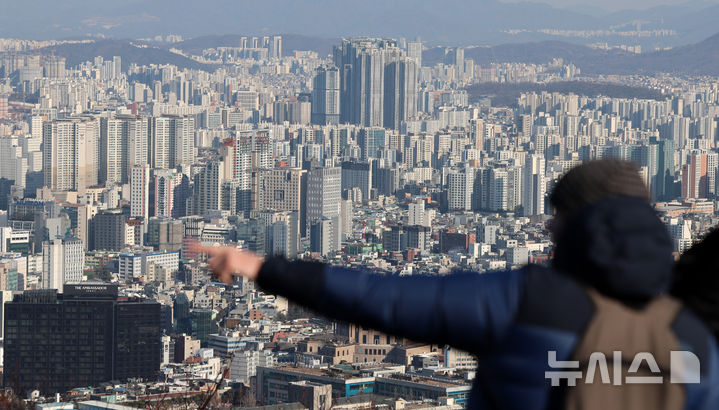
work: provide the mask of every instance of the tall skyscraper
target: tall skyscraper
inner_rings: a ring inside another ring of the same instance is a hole
[[[176,185],[180,182],[181,176],[174,170],[157,169],[153,171],[154,176],[152,185],[153,201],[154,216],[163,217],[172,217],[174,205],[174,194]]]
[[[150,179],[150,168],[146,165],[134,165],[131,170],[130,191],[130,217],[139,217],[147,221],[149,217],[149,201]]]
[[[84,251],[82,241],[77,238],[54,238],[49,241],[43,243],[42,257],[43,262],[42,269],[42,288],[47,289],[55,289],[62,293],[63,284],[70,282],[81,282],[83,278],[84,258]]]
[[[170,168],[171,159],[170,150],[170,137],[171,119],[167,117],[152,117],[150,121],[150,132],[149,155],[150,165],[154,168]]]
[[[325,219],[329,220],[332,227],[331,231],[328,230],[326,223],[320,228],[321,232],[326,233],[331,232],[331,237],[321,239],[328,242],[329,249],[336,250],[340,248],[342,237],[340,218],[341,210],[340,206],[341,196],[341,167],[318,167],[310,170],[308,174],[307,191],[307,196],[310,200],[307,201],[307,223],[310,227],[314,221]]]
[[[449,47],[445,49],[444,64],[447,65],[455,66],[458,74],[462,75],[464,71],[464,49],[460,47]]]
[[[417,79],[418,67],[417,63],[414,59],[404,56],[400,49],[394,49],[386,52],[386,56],[384,94],[384,118],[383,123],[385,128],[399,129],[402,122],[408,119],[413,118],[417,115],[417,89],[418,77]]]
[[[124,150],[123,144],[124,140],[123,129],[124,121],[117,119],[104,117],[100,119],[100,148],[99,177],[100,181],[104,181],[107,186],[122,184],[123,180],[123,172],[124,160],[123,156]]]
[[[335,48],[334,54],[335,64],[340,70],[340,122],[367,126],[382,126],[389,128],[398,129],[401,122],[416,114],[417,104],[417,62],[412,58],[408,58],[398,46],[395,40],[371,38],[356,38],[349,40],[343,40],[342,45]]]
[[[148,119],[139,116],[125,115],[112,116],[100,118],[100,148],[99,175],[100,181],[109,185],[129,183],[130,179],[130,171],[134,165],[144,165],[148,163]]]
[[[544,208],[546,188],[545,173],[545,162],[543,157],[538,155],[528,155],[525,163],[522,188],[523,188],[522,200],[523,212],[523,216],[530,216],[544,214]]]
[[[338,124],[340,120],[340,73],[338,68],[334,67],[323,67],[317,67],[313,81],[312,101],[311,122],[314,124],[324,125],[329,124]]]
[[[153,117],[150,122],[150,163],[153,168],[174,168],[181,165],[189,166],[194,163],[195,158],[194,149],[194,117],[186,117],[165,115],[161,117]]]
[[[51,121],[43,124],[43,157],[44,185],[53,190],[62,191],[83,191],[87,188],[98,184],[98,166],[100,125],[97,119],[90,116]]]
[[[222,202],[221,193],[222,191],[221,187],[224,180],[224,163],[221,161],[213,160],[201,165],[201,169],[194,177],[194,188],[192,200],[193,202],[194,213],[198,215],[203,215],[212,210],[219,210]]]
[[[655,183],[651,190],[656,200],[668,200],[674,198],[674,179],[675,175],[674,154],[674,141],[669,139],[658,141],[658,146],[657,153],[658,157],[657,166],[657,175]]]
[[[307,171],[302,169],[277,169],[264,171],[261,176],[261,187],[259,191],[261,195],[261,210],[288,211],[297,211],[299,215],[299,219],[300,231],[303,236],[306,235],[306,212],[307,202],[306,198],[307,190]]]
[[[447,175],[448,187],[448,206],[450,211],[463,211],[472,210],[473,188],[475,179],[476,171],[474,168],[468,167],[462,170],[452,172]]]
[[[273,59],[282,59],[282,36],[273,36],[269,42],[269,57]]]
[[[489,171],[488,190],[489,196],[488,200],[489,210],[494,211],[514,211],[521,203],[522,171],[520,167],[512,166],[504,168],[491,168]]]
[[[687,163],[682,168],[682,197],[687,198],[707,198],[715,195],[716,191],[716,176],[718,165],[718,154],[713,152],[709,153],[699,152],[694,152],[689,155]]]
[[[225,173],[227,180],[235,185],[236,189],[236,210],[246,215],[251,209],[252,171],[252,160],[253,132],[236,132],[234,137],[223,142],[223,157],[225,169]]]
[[[261,213],[261,218],[266,221],[267,226],[266,243],[267,251],[269,255],[283,255],[288,258],[295,258],[298,253],[301,233],[299,213],[296,211],[266,211]]]
[[[195,162],[194,130],[195,132],[194,117],[189,116],[187,117],[172,117],[172,126],[170,130],[170,144],[171,160],[170,167],[175,168],[182,165],[189,166]]]
[[[130,171],[134,165],[145,165],[149,163],[148,148],[149,139],[148,130],[149,119],[139,116],[118,116],[117,118],[123,121],[123,155],[124,159],[123,172],[123,183],[128,183],[130,178]]]
[[[412,42],[408,42],[407,47],[407,53],[408,57],[414,59],[419,70],[422,66],[422,52],[423,48],[422,43],[420,40]]]
[[[384,85],[385,47],[396,47],[395,41],[382,39],[359,38],[350,40],[343,40],[341,47],[335,49],[335,65],[340,69],[341,81],[340,122],[368,126],[382,126],[384,110]]]
[[[316,167],[309,171],[307,179],[307,195],[311,200],[307,200],[307,215],[308,221],[322,217],[326,217],[330,218],[339,216],[340,212],[341,190],[341,167]]]

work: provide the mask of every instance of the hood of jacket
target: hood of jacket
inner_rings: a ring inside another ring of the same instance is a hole
[[[575,278],[585,284],[595,288],[602,293],[628,304],[642,304],[667,291],[671,283],[673,260],[672,255],[673,245],[667,229],[658,217],[652,206],[642,199],[629,197],[617,197],[604,200],[579,210],[573,214],[563,223],[564,227],[557,235],[553,264],[556,269]]]

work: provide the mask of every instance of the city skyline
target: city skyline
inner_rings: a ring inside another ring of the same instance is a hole
[[[484,326],[485,297],[503,305],[486,317],[513,317],[506,351],[527,347],[522,324],[553,320],[554,315],[506,307],[533,293],[554,295],[542,308],[570,311],[574,288],[591,305],[579,278],[569,291],[555,284],[569,275],[552,276],[563,256],[557,229],[579,235],[585,230],[623,248],[609,256],[625,262],[624,249],[646,244],[633,233],[646,214],[666,269],[719,222],[719,47],[719,33],[707,24],[719,2],[697,0],[683,6],[655,0],[631,4],[606,2],[607,14],[587,8],[585,1],[549,0],[545,3],[451,0],[441,8],[436,2],[294,2],[279,10],[280,0],[240,5],[229,0],[175,4],[130,0],[109,4],[70,0],[37,15],[38,40],[0,16],[0,345],[4,364],[2,398],[31,405],[76,401],[79,409],[100,402],[139,407],[179,403],[323,410],[358,408],[462,410],[472,406],[469,396],[484,380],[503,381],[494,358],[484,355],[484,333],[505,333],[496,323]],[[605,176],[590,175],[573,186],[565,178],[583,165],[600,163],[621,169],[633,192],[610,186],[599,200],[582,189]],[[596,211],[592,202],[620,203],[610,227],[592,225],[594,216],[563,228],[561,217]],[[569,207],[551,196],[562,189],[588,195]],[[14,1],[8,15],[19,22],[30,8]],[[573,253],[589,261],[592,244]],[[524,354],[545,361],[544,348]],[[683,314],[708,333],[688,311]],[[531,276],[531,286],[517,285]]]

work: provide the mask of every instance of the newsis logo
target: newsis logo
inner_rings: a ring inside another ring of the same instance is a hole
[[[551,369],[562,369],[545,371],[545,379],[551,379],[551,386],[561,386],[561,380],[566,380],[566,386],[576,386],[578,380],[584,380],[585,384],[599,383],[620,386],[624,384],[664,384],[664,376],[654,356],[648,352],[637,353],[632,360],[627,371],[627,375],[623,375],[623,365],[624,359],[621,351],[613,351],[610,359],[604,353],[596,352],[591,354],[586,367],[586,375],[582,374],[579,361],[557,361],[557,351],[548,351],[548,364]],[[670,351],[670,363],[669,380],[671,384],[700,384],[700,361],[694,353],[687,351]],[[637,374],[642,366],[650,372],[651,376],[639,376],[631,374]],[[608,359],[612,361],[613,375],[609,373]]]

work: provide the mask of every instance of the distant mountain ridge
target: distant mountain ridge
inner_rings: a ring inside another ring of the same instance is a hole
[[[719,33],[696,44],[679,47],[669,50],[640,54],[636,54],[620,50],[604,50],[570,43],[553,41],[518,44],[507,44],[491,47],[474,47],[465,49],[465,58],[470,58],[479,64],[485,64],[505,62],[539,64],[548,63],[554,58],[562,58],[565,63],[573,63],[587,74],[643,74],[670,73],[682,75],[698,75],[719,76]],[[429,65],[442,61],[445,48],[437,47],[424,51],[423,62]]]
[[[267,0],[252,2],[232,0],[207,0],[200,2],[189,0],[118,0],[111,2],[91,0],[35,0],[30,2],[7,1],[0,16],[0,37],[39,39],[56,39],[92,35],[101,35],[112,38],[151,38],[157,35],[178,34],[186,38],[242,32],[251,35],[279,33],[297,33],[320,38],[336,38],[343,36],[370,35],[413,38],[418,35],[430,43],[453,45],[519,43],[530,41],[560,40],[584,44],[609,41],[632,45],[641,44],[647,49],[694,43],[713,34],[719,7],[715,1],[657,7],[639,11],[630,10],[602,15],[593,14],[589,9],[583,11],[557,8],[538,2],[505,3],[497,0],[391,0],[292,0]],[[615,28],[621,32],[639,28],[649,31],[663,29],[676,31],[676,35],[664,36],[626,37],[626,33],[605,36],[587,35],[587,30],[606,31]],[[583,31],[583,36],[565,36],[542,33],[544,29]]]
[[[101,56],[105,59],[110,59],[114,56],[121,56],[123,69],[126,70],[130,64],[144,65],[155,64],[171,64],[182,68],[199,69],[209,71],[213,70],[213,67],[175,53],[170,52],[166,49],[152,46],[138,47],[128,40],[101,40],[90,43],[74,44],[66,44],[45,48],[39,51],[46,53],[52,53],[58,56],[66,58],[66,64],[71,67],[87,61],[92,61],[95,56]]]
[[[541,64],[550,62],[554,58],[562,58],[565,63],[573,63],[587,74],[639,74],[670,73],[682,75],[700,75],[719,76],[719,33],[698,43],[663,51],[641,54],[636,54],[619,50],[605,50],[564,42],[552,41],[516,44],[507,44],[491,47],[469,47],[465,49],[465,58],[469,58],[482,65],[505,62]],[[98,56],[109,58],[115,55],[121,56],[124,68],[131,64],[174,64],[181,68],[213,70],[214,66],[205,64],[156,46],[138,47],[128,40],[102,40],[91,43],[81,44],[65,44],[40,50],[65,57],[68,65],[73,66]],[[331,51],[333,45],[339,43],[339,39],[335,40],[295,35],[283,35],[284,55],[290,55],[296,50],[309,50],[318,52],[322,56],[327,56]],[[223,46],[237,46],[240,41],[241,35],[224,35],[220,36],[205,36],[171,45],[189,54],[199,54],[202,49]],[[444,47],[426,49],[423,55],[423,63],[430,66],[443,60]]]

